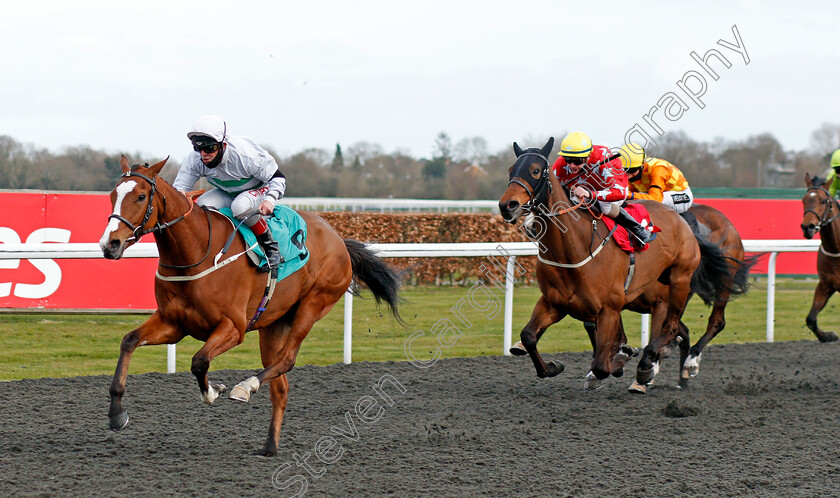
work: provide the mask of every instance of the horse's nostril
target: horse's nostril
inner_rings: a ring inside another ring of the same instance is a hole
[[[509,211],[513,211],[519,208],[520,203],[518,201],[512,200],[507,203],[507,208]]]

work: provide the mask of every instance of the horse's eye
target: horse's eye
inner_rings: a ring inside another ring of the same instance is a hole
[[[541,168],[536,166],[535,166],[530,169],[530,173],[534,179],[539,179],[541,175]]]
[[[146,198],[145,194],[142,194],[138,196],[138,201],[144,201]]]

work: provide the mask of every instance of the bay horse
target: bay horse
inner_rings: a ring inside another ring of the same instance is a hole
[[[540,378],[556,376],[566,368],[559,362],[544,363],[536,345],[547,328],[568,315],[581,321],[596,324],[590,336],[594,354],[587,380],[601,381],[611,375],[622,376],[625,363],[629,357],[620,317],[621,310],[651,289],[662,284],[667,286],[667,299],[661,302],[666,312],[651,342],[646,347],[637,367],[636,382],[643,386],[653,378],[661,349],[679,334],[679,322],[691,291],[692,277],[701,260],[700,245],[686,222],[675,212],[660,203],[643,201],[653,223],[662,230],[647,250],[636,255],[636,268],[629,287],[625,290],[630,258],[608,235],[597,213],[572,203],[564,187],[551,171],[548,157],[555,143],[552,137],[541,149],[531,148],[523,150],[514,142],[515,162],[509,170],[509,183],[499,202],[500,212],[505,222],[515,224],[521,214],[535,209],[542,210],[539,214],[550,220],[538,243],[539,251],[536,275],[541,293],[529,321],[521,331],[521,341],[531,359]]]
[[[803,207],[802,231],[805,238],[812,239],[819,231],[821,243],[817,257],[817,269],[819,282],[815,290],[811,308],[806,319],[806,325],[815,335],[820,342],[833,342],[838,340],[838,336],[835,332],[820,330],[817,321],[817,315],[825,306],[832,295],[840,289],[840,206],[828,190],[828,183],[816,176],[812,177],[806,172],[805,181],[807,191],[802,199]]]
[[[150,166],[130,165],[124,155],[120,162],[123,174],[110,195],[113,211],[99,244],[106,259],[118,259],[145,234],[153,233],[159,253],[159,265],[154,288],[158,309],[137,328],[126,334],[121,342],[119,359],[110,389],[109,426],[117,431],[128,424],[127,412],[122,403],[130,357],[138,346],[176,343],[188,335],[206,343],[192,358],[191,371],[197,380],[202,400],[211,405],[226,389],[224,385],[209,383],[207,375],[210,363],[215,357],[240,344],[249,330],[258,328],[262,371],[238,384],[230,393],[232,399],[246,402],[264,383],[269,385],[272,408],[267,440],[260,454],[275,456],[290,387],[285,374],[292,369],[301,344],[315,322],[324,317],[349,288],[354,278],[368,286],[378,302],[385,301],[396,319],[402,323],[398,309],[400,276],[360,242],[341,238],[327,222],[313,213],[300,213],[306,222],[309,259],[303,267],[280,281],[272,298],[265,304],[269,274],[260,272],[246,257],[237,259],[232,257],[216,262],[210,254],[219,254],[234,229],[232,223],[220,213],[195,208],[194,203],[158,176],[167,159]],[[229,247],[231,255],[241,255],[246,249],[243,239],[237,235]]]

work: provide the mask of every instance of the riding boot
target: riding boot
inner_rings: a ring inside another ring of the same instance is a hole
[[[279,245],[274,239],[270,229],[269,229],[264,232],[256,236],[259,243],[264,252],[268,263],[268,267],[260,267],[261,271],[275,271],[284,262],[282,257],[279,252]]]
[[[624,209],[622,207],[614,219],[618,224],[626,229],[636,237],[643,245],[651,242],[656,238],[656,234],[647,230]]]

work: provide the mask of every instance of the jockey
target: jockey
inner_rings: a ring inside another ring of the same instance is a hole
[[[646,199],[660,202],[678,213],[682,213],[688,210],[693,202],[693,195],[686,179],[680,170],[670,163],[664,160],[646,156],[643,147],[635,143],[630,143],[620,148],[621,160],[629,182],[630,193],[626,200]]]
[[[647,230],[622,208],[628,193],[628,181],[619,158],[600,164],[611,156],[609,148],[602,146],[593,146],[590,138],[582,132],[574,132],[567,135],[561,143],[559,157],[553,166],[553,171],[561,183],[569,183],[570,200],[588,205],[597,202],[602,213],[611,218],[638,238],[643,245],[655,240],[656,234]]]
[[[837,191],[840,186],[840,149],[836,149],[832,155],[830,161],[830,166],[832,170],[827,174],[826,183],[830,183],[829,190],[832,198],[836,198]]]
[[[282,263],[279,248],[264,217],[272,214],[277,200],[283,196],[287,184],[273,157],[249,137],[241,136],[227,136],[225,121],[220,116],[206,115],[196,120],[187,136],[192,143],[194,152],[190,153],[181,166],[173,185],[178,190],[185,194],[202,176],[216,188],[209,190],[196,199],[196,205],[218,208],[230,207],[234,217],[243,221],[254,233],[268,260],[268,267],[262,271],[274,270]]]

